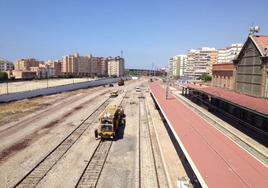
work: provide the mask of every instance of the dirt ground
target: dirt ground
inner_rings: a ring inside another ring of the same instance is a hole
[[[16,121],[20,118],[27,115],[40,110],[50,107],[50,105],[57,103],[66,98],[76,95],[80,93],[92,92],[96,90],[96,88],[92,89],[86,89],[75,91],[58,94],[47,96],[39,97],[31,99],[27,99],[13,102],[0,104],[0,126],[1,126],[12,121]]]

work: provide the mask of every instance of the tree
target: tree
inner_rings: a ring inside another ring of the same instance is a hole
[[[5,72],[0,72],[0,81],[4,81],[8,79],[8,74]]]
[[[207,74],[203,74],[201,77],[201,81],[202,80],[205,82],[211,81],[212,79],[212,77],[211,76]]]

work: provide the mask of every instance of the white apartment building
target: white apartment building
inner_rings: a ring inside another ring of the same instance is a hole
[[[173,57],[169,60],[169,73],[170,71],[169,75],[174,78],[176,78],[180,77],[184,75],[185,69],[186,57],[188,56],[184,55],[177,55]]]
[[[113,58],[109,58],[107,62],[108,74],[108,76],[115,76],[120,77],[124,75],[124,59],[120,57],[117,57]]]
[[[14,64],[13,63],[6,60],[0,58],[0,71],[10,71],[14,69]]]
[[[236,56],[237,55],[238,55],[242,48],[243,44],[239,44],[239,43],[237,44],[232,44],[231,46],[221,49],[218,50],[218,58],[217,63],[221,64],[226,63],[232,63],[232,61]]]
[[[192,49],[188,51],[186,60],[185,75],[192,79],[196,79],[200,78],[201,75],[206,74],[212,74],[212,64],[216,63],[217,61],[218,55],[218,51],[214,48],[203,47],[199,49]]]

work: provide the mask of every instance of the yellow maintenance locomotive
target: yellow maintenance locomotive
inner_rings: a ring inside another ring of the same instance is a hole
[[[112,91],[110,94],[110,97],[117,97],[119,95],[119,91],[117,89],[116,91]]]
[[[117,107],[116,105],[112,105],[108,107],[107,108],[102,115],[100,119],[100,124],[99,129],[96,129],[95,132],[95,138],[97,139],[98,137],[105,138],[115,138],[117,133],[120,126],[125,124],[125,116],[124,111],[122,107]]]

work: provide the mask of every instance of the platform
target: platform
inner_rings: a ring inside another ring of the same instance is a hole
[[[266,187],[268,184],[268,168],[228,138],[182,103],[174,97],[170,97],[169,99],[165,99],[166,95],[165,91],[158,83],[154,83],[150,84],[150,90],[167,121],[173,133],[180,145],[186,157],[198,178],[202,187]]]

